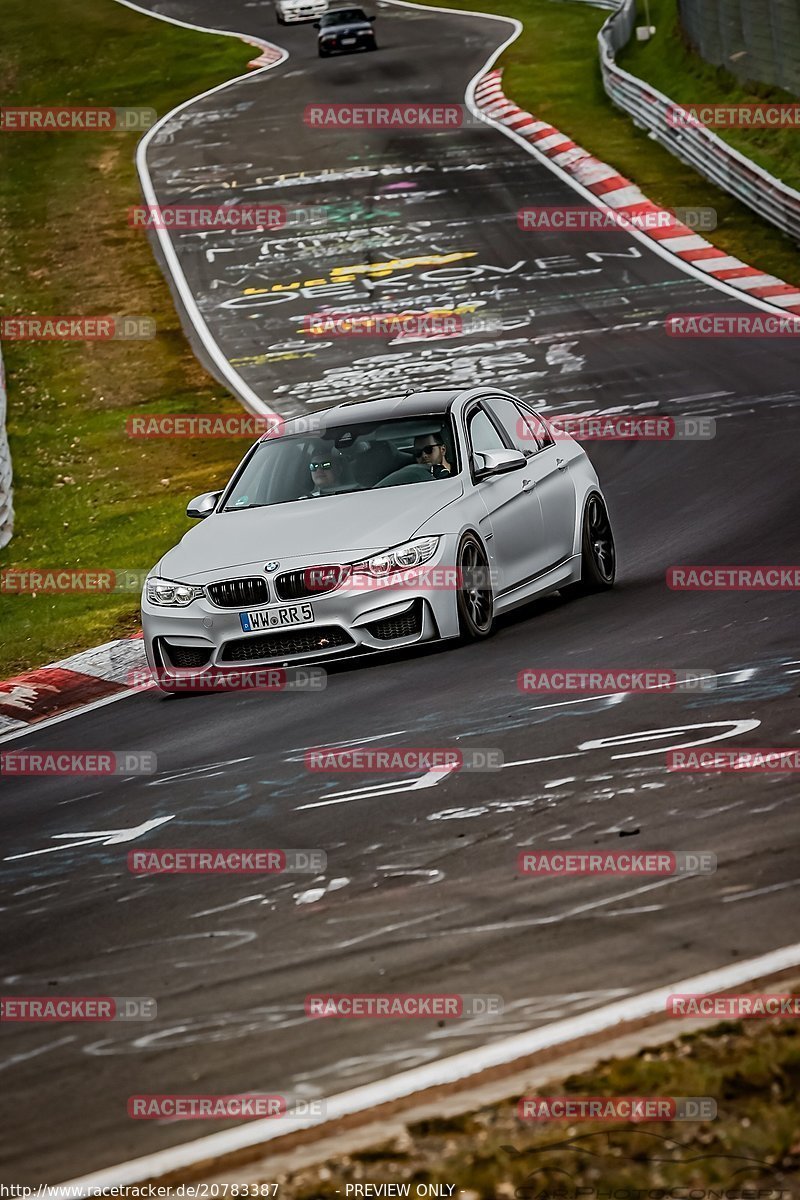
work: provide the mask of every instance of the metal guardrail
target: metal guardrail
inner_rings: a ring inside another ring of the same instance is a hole
[[[636,0],[621,0],[615,11],[605,22],[598,33],[601,72],[605,89],[613,103],[632,117],[636,125],[648,131],[659,143],[710,181],[735,197],[795,241],[800,243],[800,193],[764,170],[704,126],[672,124],[668,118],[684,111],[679,105],[644,81],[622,69],[615,61],[616,54],[632,37],[636,23]]]
[[[13,509],[12,466],[5,425],[7,401],[2,353],[0,351],[0,550],[6,545],[12,537],[14,516]]]

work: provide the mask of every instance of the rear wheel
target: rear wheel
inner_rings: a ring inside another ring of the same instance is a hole
[[[588,500],[584,512],[581,547],[581,580],[561,590],[570,595],[582,595],[606,590],[614,585],[616,570],[616,554],[613,533],[605,502],[598,493],[593,493]]]
[[[473,534],[467,534],[462,541],[457,555],[458,583],[457,602],[461,637],[467,641],[480,640],[491,635],[494,623],[494,607],[488,560],[481,544]]]

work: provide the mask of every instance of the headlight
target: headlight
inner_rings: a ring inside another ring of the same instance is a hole
[[[436,552],[440,539],[437,535],[419,539],[406,543],[366,560],[353,564],[353,572],[380,576],[420,566],[430,560]]]
[[[147,579],[145,588],[147,601],[154,605],[172,607],[184,607],[204,595],[204,589],[198,586],[156,578]]]

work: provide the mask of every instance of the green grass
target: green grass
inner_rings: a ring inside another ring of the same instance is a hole
[[[0,567],[147,568],[190,526],[182,512],[187,498],[224,480],[248,443],[244,441],[135,441],[125,435],[126,416],[151,412],[240,412],[239,406],[198,365],[183,334],[169,291],[144,235],[127,227],[127,208],[142,201],[133,160],[138,134],[108,132],[0,133],[0,207],[4,232],[0,249],[0,310],[5,315],[148,315],[156,320],[157,336],[151,341],[84,343],[4,342],[9,404],[8,425],[15,475],[15,536],[0,555]],[[4,0],[0,76],[4,105],[144,106],[163,114],[184,99],[245,71],[254,50],[237,40],[199,34],[140,15],[109,0]],[[90,596],[0,594],[0,678],[137,629],[139,597],[129,594]]]
[[[649,42],[639,43],[634,38],[618,57],[619,64],[680,103],[733,103],[768,102],[796,104],[797,98],[779,89],[756,83],[744,84],[728,71],[708,64],[692,50],[683,33],[678,16],[677,0],[650,0],[651,23],[656,26],[657,33]],[[719,136],[768,171],[795,188],[800,188],[800,129],[714,130]],[[639,0],[640,23],[645,24]]]
[[[392,1144],[336,1158],[281,1179],[280,1195],[289,1200],[344,1196],[347,1184],[357,1181],[404,1183],[431,1183],[454,1185],[462,1200],[572,1200],[638,1199],[673,1195],[703,1199],[703,1189],[717,1189],[717,1196],[754,1198],[773,1188],[772,1200],[795,1194],[800,1178],[800,1143],[797,1136],[800,1109],[800,1030],[796,1022],[749,1021],[723,1024],[624,1059],[609,1060],[584,1073],[528,1094],[586,1096],[713,1097],[718,1105],[715,1120],[636,1124],[566,1121],[534,1123],[517,1119],[515,1098],[457,1116],[424,1121],[407,1127],[406,1134]]]
[[[604,91],[598,63],[597,32],[610,13],[587,5],[556,0],[505,0],[489,4],[482,0],[446,0],[449,7],[466,11],[482,10],[515,17],[523,23],[523,32],[499,60],[506,95],[525,109],[550,122],[597,157],[616,167],[623,175],[635,182],[650,199],[666,208],[708,206],[717,211],[718,228],[706,235],[716,246],[788,282],[800,284],[800,256],[791,240],[686,166],[633,125],[633,121],[611,105]],[[654,57],[663,52],[662,29],[648,48]],[[800,147],[800,131],[783,135],[795,138]],[[673,0],[653,0],[665,7]]]

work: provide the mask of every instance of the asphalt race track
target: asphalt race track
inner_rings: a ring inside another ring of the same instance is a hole
[[[249,386],[284,415],[415,386],[497,383],[553,413],[618,409],[717,419],[714,440],[588,445],[608,498],[620,555],[619,586],[607,595],[568,602],[556,596],[504,619],[489,642],[332,667],[323,693],[167,697],[141,693],[16,739],[10,746],[155,751],[159,773],[123,779],[22,779],[4,787],[4,985],[16,995],[83,994],[156,997],[155,1022],[6,1026],[1,1057],[2,1180],[28,1184],[59,1181],[209,1133],[220,1126],[128,1120],[130,1093],[266,1091],[320,1097],[797,940],[794,900],[800,818],[791,774],[688,775],[664,770],[665,748],[726,735],[725,746],[798,746],[797,599],[789,592],[670,592],[664,578],[671,563],[786,564],[800,562],[796,488],[800,352],[792,338],[677,340],[663,332],[667,313],[744,310],[745,303],[696,279],[623,232],[526,234],[515,223],[519,206],[580,203],[568,185],[500,132],[483,124],[435,133],[311,129],[302,118],[307,103],[377,100],[462,101],[468,82],[510,30],[501,22],[379,4],[377,53],[319,60],[311,27],[278,27],[270,3],[187,1],[157,5],[172,17],[275,39],[290,59],[193,105],[154,142],[148,161],[160,201],[231,198],[328,210],[319,228],[175,238],[182,266],[215,339]],[[328,853],[325,875],[165,876],[137,880],[125,867],[129,846],[80,845],[22,859],[62,835],[126,828],[168,816],[133,847],[309,847]],[[374,305],[452,306],[492,317],[503,329],[440,341],[312,340],[302,318],[324,306]],[[562,878],[535,881],[516,875],[518,848],[710,850],[719,857],[717,874],[674,879]],[[304,768],[303,750],[323,743],[500,748],[503,770],[427,777],[314,775]],[[504,997],[504,1015],[489,1021],[308,1021],[303,996],[310,992],[486,992]],[[703,668],[717,673],[714,691],[578,697],[521,694],[517,674],[527,666]]]

